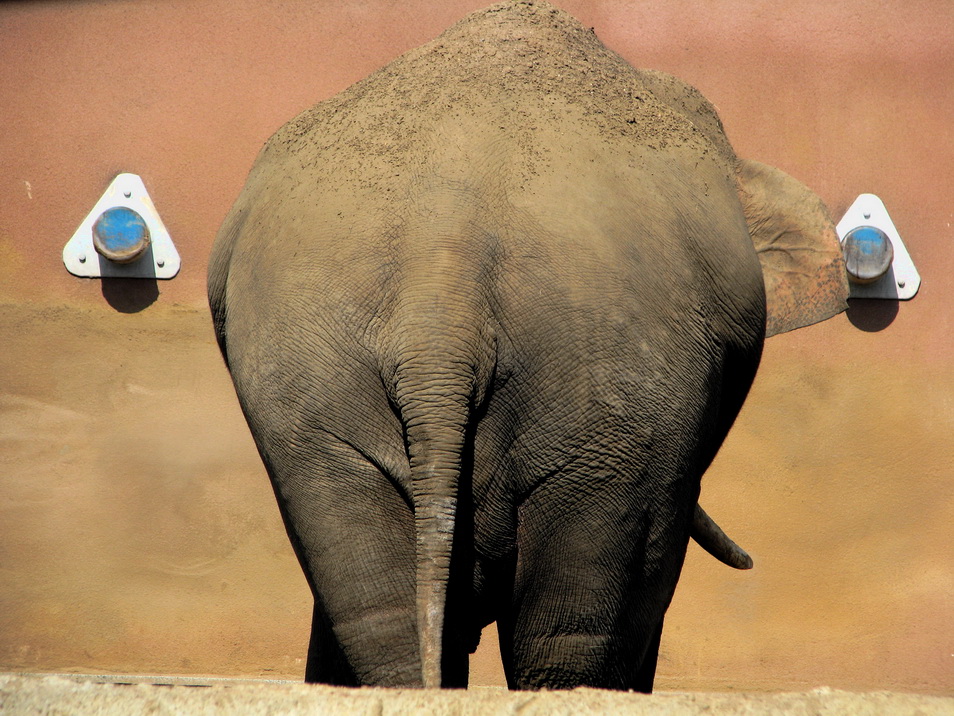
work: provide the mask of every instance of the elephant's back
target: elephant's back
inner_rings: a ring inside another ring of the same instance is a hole
[[[392,265],[407,253],[426,254],[434,248],[429,237],[414,233],[416,226],[430,222],[461,234],[470,245],[488,236],[500,237],[501,261],[522,254],[533,232],[546,237],[544,249],[558,271],[561,258],[568,263],[571,281],[590,257],[596,271],[634,266],[633,260],[618,262],[619,251],[635,251],[633,239],[657,207],[669,218],[673,201],[684,201],[674,216],[697,213],[695,205],[717,207],[724,197],[707,195],[733,185],[734,158],[704,100],[672,106],[679,87],[630,66],[572,17],[545,3],[508,2],[469,15],[433,41],[411,51],[337,95],[300,114],[277,131],[262,150],[218,243],[243,243],[243,256],[258,255],[273,268],[260,268],[257,279],[309,276],[311,280],[353,295],[369,272],[382,279],[381,265]],[[739,210],[733,218],[733,252],[747,252]],[[668,247],[656,245],[649,250],[664,259]],[[517,281],[526,267],[510,260]],[[449,205],[457,213],[449,217],[439,215]],[[674,195],[673,186],[683,190],[684,199]]]
[[[660,79],[660,74],[637,70],[600,42],[595,33],[567,14],[547,4],[511,2],[470,14],[432,41],[410,51],[340,93],[301,113],[271,136],[259,162],[275,161],[291,165],[317,182],[329,181],[348,190],[401,191],[411,173],[435,169],[453,174],[458,165],[444,152],[452,142],[471,160],[485,153],[488,144],[506,144],[513,173],[525,177],[547,168],[553,132],[559,135],[568,124],[581,121],[592,140],[650,147],[691,146],[695,152],[712,151],[731,164],[731,150],[716,130],[718,120],[704,99],[673,109],[672,95],[681,93]]]
[[[220,243],[241,244],[242,257],[262,257],[254,281],[299,290],[318,283],[337,298],[396,284],[389,272],[409,254],[425,256],[435,249],[433,238],[416,230],[429,222],[444,233],[459,233],[461,261],[473,260],[475,244],[493,237],[494,260],[514,282],[535,282],[534,267],[554,283],[578,281],[588,266],[592,281],[611,270],[647,301],[664,294],[643,271],[658,261],[660,281],[667,281],[667,257],[676,265],[698,237],[721,232],[725,250],[751,268],[753,255],[734,194],[734,157],[704,99],[672,106],[680,87],[630,66],[575,19],[545,3],[510,2],[469,15],[433,41],[411,51],[341,93],[300,114],[276,132],[263,149],[221,234]],[[705,212],[712,214],[707,226],[690,227],[695,237],[673,224]]]

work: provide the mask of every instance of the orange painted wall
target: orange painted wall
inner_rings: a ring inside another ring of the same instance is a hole
[[[310,611],[309,595],[282,529],[274,501],[214,345],[204,299],[205,262],[212,239],[262,143],[281,123],[433,36],[482,3],[469,1],[116,0],[112,2],[17,2],[0,8],[0,670],[207,674],[301,677]],[[910,303],[853,303],[846,316],[770,340],[751,397],[704,485],[704,505],[757,559],[753,572],[734,573],[692,547],[664,634],[658,684],[662,688],[781,689],[822,684],[845,688],[954,692],[954,551],[951,547],[954,410],[954,345],[949,277],[954,269],[954,5],[946,0],[745,1],[558,1],[634,65],[666,70],[698,86],[718,108],[738,154],[779,166],[816,189],[837,219],[861,191],[883,198],[923,277],[921,293]],[[141,175],[182,256],[182,272],[170,282],[102,282],[71,277],[62,266],[61,249],[114,176],[123,170]],[[502,683],[491,631],[472,665],[475,683]]]

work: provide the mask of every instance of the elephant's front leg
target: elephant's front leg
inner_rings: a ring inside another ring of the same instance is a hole
[[[603,489],[583,488],[580,476],[563,478],[561,484],[542,486],[521,506],[517,540],[519,550],[512,607],[499,620],[502,656],[511,689],[568,688],[584,686],[651,692],[663,617],[673,594],[688,540],[688,515],[674,515],[656,501],[647,501],[633,485],[620,490],[619,481],[605,478]]]
[[[305,680],[340,685],[420,686],[421,676],[416,620],[413,515],[392,482],[378,469],[349,445],[323,432],[314,436],[307,447],[308,456],[273,463],[271,471],[288,531],[315,596],[315,607]]]

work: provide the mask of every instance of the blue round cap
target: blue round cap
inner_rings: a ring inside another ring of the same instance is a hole
[[[889,269],[893,260],[893,246],[888,236],[881,229],[870,226],[859,226],[848,232],[842,243],[847,272],[852,281],[859,284],[871,283],[881,278]]]
[[[135,211],[127,207],[112,207],[103,212],[96,221],[92,231],[95,250],[111,261],[118,263],[129,263],[141,257],[150,244],[150,234],[144,219]]]

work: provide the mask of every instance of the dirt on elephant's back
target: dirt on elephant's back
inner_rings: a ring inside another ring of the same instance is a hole
[[[505,139],[529,163],[542,159],[569,125],[587,123],[587,136],[655,151],[683,147],[697,155],[713,149],[730,163],[734,158],[713,107],[696,91],[664,73],[637,70],[600,42],[595,33],[566,13],[546,3],[508,1],[468,15],[431,42],[410,51],[343,92],[307,110],[280,129],[269,142],[270,149],[293,157],[303,168],[328,166],[330,157],[351,154],[374,160],[362,169],[362,181],[373,182],[416,161],[425,163],[438,139],[456,133],[460,141],[486,142],[491,135]]]

